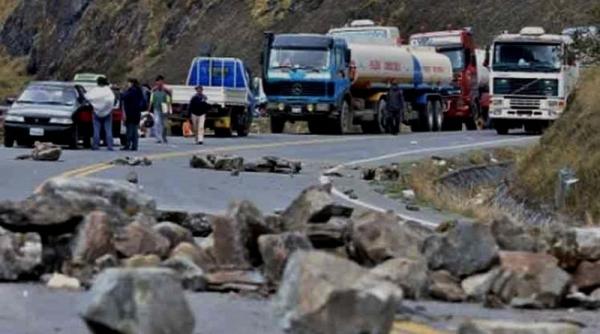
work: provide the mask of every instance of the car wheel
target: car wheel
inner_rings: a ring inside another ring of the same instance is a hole
[[[69,148],[75,150],[78,148],[79,134],[78,127],[76,124],[71,131],[69,135],[68,142]]]
[[[6,132],[4,136],[4,146],[8,148],[10,148],[14,146],[15,140],[11,133]]]

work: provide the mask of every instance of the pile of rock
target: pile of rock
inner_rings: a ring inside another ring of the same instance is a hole
[[[302,170],[302,166],[301,162],[288,160],[282,158],[271,156],[267,156],[251,162],[245,162],[244,157],[234,156],[209,154],[205,156],[193,156],[190,161],[190,167],[200,169],[209,169],[221,171],[236,172],[274,173],[279,174],[298,174]]]
[[[24,160],[47,161],[58,161],[62,154],[62,149],[57,145],[50,143],[35,142],[34,147],[30,154],[22,155],[16,157],[16,160]]]
[[[152,164],[152,160],[151,160],[147,157],[131,157],[128,156],[124,157],[118,158],[112,161],[111,164],[119,166],[151,166]]]
[[[396,181],[400,179],[401,173],[401,167],[397,164],[393,164],[376,167],[367,167],[362,169],[362,179],[368,181],[386,182],[387,181]]]

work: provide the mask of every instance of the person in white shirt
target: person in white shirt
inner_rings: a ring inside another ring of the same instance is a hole
[[[86,97],[92,105],[94,110],[93,117],[93,137],[92,150],[98,150],[100,145],[100,137],[101,129],[104,128],[105,140],[109,152],[113,150],[112,116],[112,112],[115,104],[115,96],[113,92],[110,88],[107,79],[103,77],[99,77],[97,81],[98,86],[91,89],[86,93]]]

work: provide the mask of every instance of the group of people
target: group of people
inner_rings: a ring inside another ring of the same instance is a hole
[[[112,112],[116,104],[120,103],[123,113],[125,132],[125,141],[122,145],[121,150],[137,151],[139,147],[140,128],[144,133],[150,131],[157,140],[157,143],[168,143],[166,127],[168,115],[172,113],[172,91],[166,87],[164,77],[160,75],[155,78],[154,87],[142,86],[138,80],[133,78],[128,79],[128,87],[116,97],[105,76],[97,79],[97,86],[87,92],[86,97],[93,107],[93,135],[92,150],[98,150],[100,145],[102,129],[105,135],[104,140],[109,151],[113,150],[113,138],[112,131],[113,117]],[[206,115],[210,109],[207,98],[203,93],[203,87],[197,86],[195,95],[189,101],[187,114],[192,125],[196,143],[202,145],[204,141],[204,127]]]

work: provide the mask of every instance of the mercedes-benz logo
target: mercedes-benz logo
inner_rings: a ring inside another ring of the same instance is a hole
[[[294,84],[292,88],[292,94],[297,96],[301,95],[303,91],[302,86],[301,84]]]

